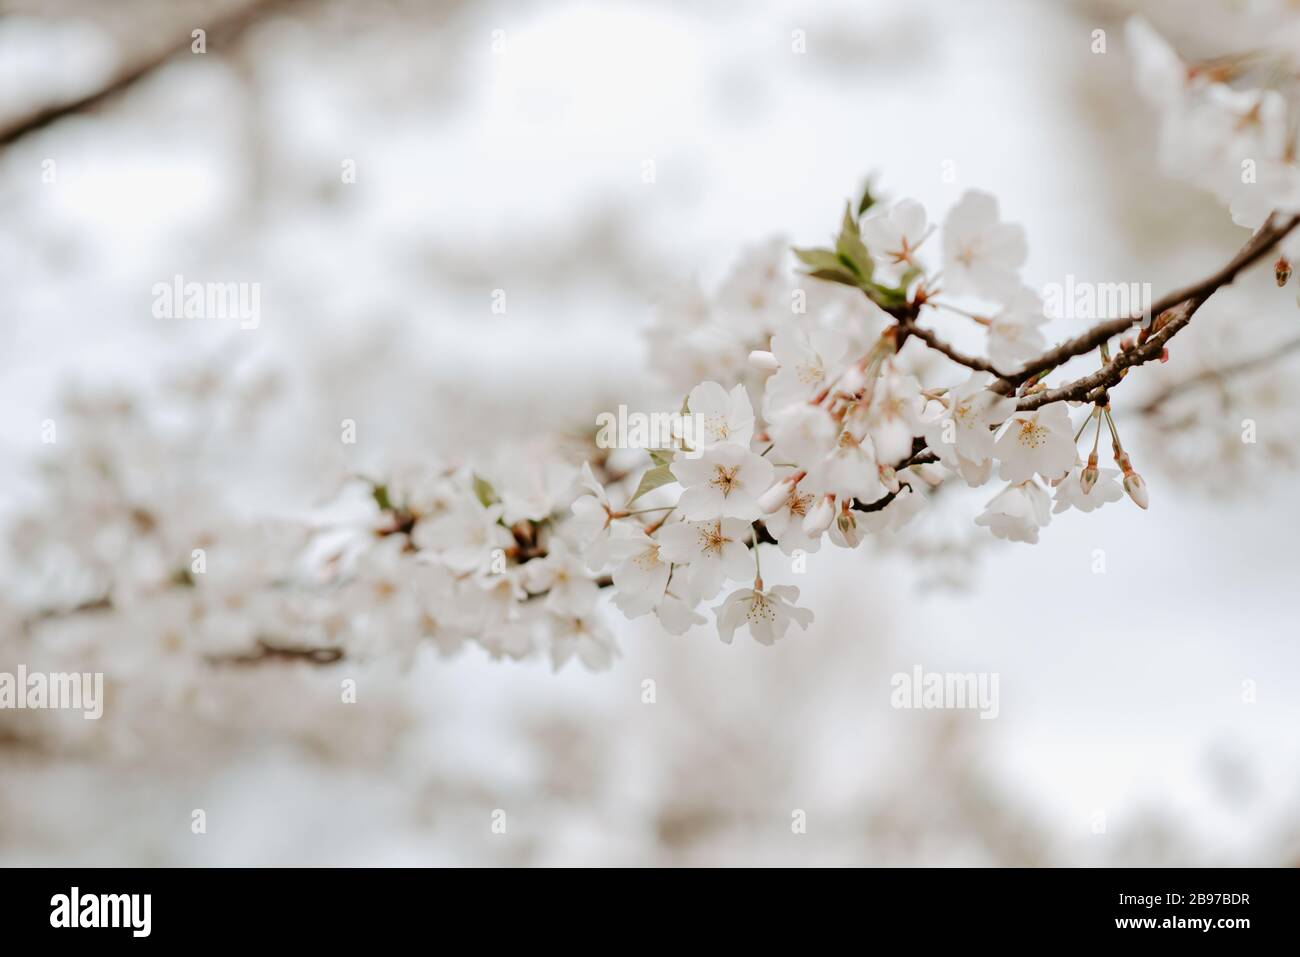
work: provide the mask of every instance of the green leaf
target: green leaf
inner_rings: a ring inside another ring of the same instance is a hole
[[[473,477],[473,489],[476,496],[482,505],[486,508],[499,501],[497,494],[491,484],[476,474]]]
[[[389,495],[387,486],[381,484],[372,486],[372,496],[378,507],[382,511],[390,511],[393,507]]]
[[[836,243],[836,254],[840,261],[854,274],[866,281],[870,281],[874,270],[874,264],[865,245],[861,241],[858,223],[853,213],[851,204],[846,204],[841,230]]]
[[[859,286],[861,281],[860,276],[844,263],[840,256],[831,250],[823,249],[797,249],[793,251],[802,263],[810,267],[808,275],[821,279],[853,286]]]
[[[821,269],[810,272],[806,275],[826,281],[836,282],[856,288],[862,288],[862,279],[842,268],[837,269]]]
[[[872,283],[866,291],[870,299],[885,310],[901,307],[907,303],[907,293],[905,287],[888,287]]]
[[[867,182],[864,184],[860,200],[857,205],[857,213],[859,217],[880,201],[880,197],[873,192],[873,183],[872,178],[868,178]]]
[[[848,235],[860,238],[860,231],[858,221],[853,212],[851,203],[846,203],[844,214],[841,225],[841,237]]]
[[[648,492],[677,480],[667,464],[655,466],[647,471],[642,477],[634,494],[629,500],[629,504]]]
[[[671,464],[675,450],[667,449],[650,449],[649,452],[650,457],[655,466],[666,466]]]
[[[793,251],[796,257],[804,264],[814,269],[832,269],[839,268],[840,261],[834,251],[826,249],[806,249],[794,248]]]

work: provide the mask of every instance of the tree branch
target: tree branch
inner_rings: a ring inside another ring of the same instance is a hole
[[[1300,349],[1300,336],[1287,341],[1262,354],[1217,368],[1206,369],[1181,381],[1171,384],[1153,396],[1137,410],[1141,415],[1153,415],[1167,402],[1182,393],[1207,385],[1266,366]]]
[[[103,87],[73,100],[39,107],[0,126],[0,147],[7,146],[68,116],[87,112],[127,90],[174,58],[190,51],[192,42],[190,33],[186,32],[182,41],[137,60],[115,75]],[[299,0],[254,0],[222,18],[207,30],[207,39],[226,44],[234,43],[252,26],[277,9],[285,7]]]
[[[1202,281],[1168,294],[1152,305],[1153,327],[1163,330],[1175,321],[1176,327],[1160,340],[1162,345],[1188,322],[1197,309],[1219,289],[1232,283],[1240,273],[1263,257],[1300,223],[1300,216],[1295,216],[1276,224],[1272,216],[1224,267]],[[1044,353],[1012,376],[1004,376],[989,388],[1007,396],[1019,385],[1036,375],[1096,348],[1140,321],[1141,315],[1108,320]],[[1097,373],[1055,390],[1047,390],[1057,398],[1041,400],[1020,408],[1033,408],[1064,398],[1083,398],[1092,389],[1100,385],[1112,385],[1119,380],[1118,372],[1159,356],[1160,349],[1152,355],[1144,346],[1120,356]],[[1181,306],[1180,314],[1169,323],[1161,324],[1159,317]],[[1121,362],[1127,354],[1129,358],[1115,368],[1113,376],[1105,371]],[[1087,388],[1082,387],[1085,381],[1092,381]]]
[[[916,325],[915,317],[909,313],[898,316],[900,323],[907,333],[923,341],[931,348],[957,363],[973,370],[989,373],[998,377],[1004,377],[989,361],[977,356],[970,356],[960,352],[937,336],[933,331],[923,329]]]

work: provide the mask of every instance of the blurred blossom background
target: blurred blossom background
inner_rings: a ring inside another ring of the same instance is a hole
[[[45,596],[75,592],[58,551],[91,542],[107,556],[130,551],[96,519],[96,462],[76,458],[85,437],[109,447],[164,521],[182,538],[217,514],[260,524],[321,506],[348,474],[516,453],[592,429],[597,412],[681,396],[649,371],[675,364],[643,335],[658,306],[690,280],[713,290],[755,244],[822,244],[870,173],[887,196],[918,198],[937,221],[967,188],[987,189],[1029,236],[1031,285],[1076,279],[1149,282],[1156,296],[1213,272],[1246,240],[1216,201],[1157,169],[1152,116],[1136,97],[1122,23],[1139,9],[1181,50],[1202,56],[1279,43],[1300,54],[1300,13],[1291,2],[774,2],[211,2],[12,0],[0,4],[0,512],[5,528],[0,665],[105,671],[105,716],[0,710],[0,861],[7,865],[1293,865],[1300,862],[1300,651],[1296,638],[1296,354],[1141,411],[1164,386],[1297,335],[1300,309],[1263,266],[1215,297],[1158,367],[1146,366],[1115,392],[1116,417],[1151,490],[1152,507],[1057,515],[1036,547],[997,542],[971,523],[984,499],[953,495],[890,541],[813,553],[799,583],[817,622],[773,647],[720,643],[711,624],[678,637],[611,613],[621,655],[608,673],[422,647],[370,661],[216,666],[187,643],[185,610],[150,607],[150,619],[85,610],[23,625]],[[913,668],[999,674],[1000,715],[891,709],[890,677]],[[261,323],[155,318],[153,285],[185,279],[259,283]],[[291,541],[243,539],[235,583]],[[339,443],[340,420],[357,422],[357,445]],[[1048,339],[1077,333],[1083,321],[1061,319]],[[339,703],[342,679],[357,680],[357,703]],[[1242,419],[1257,422],[1258,443],[1240,442]],[[43,421],[59,423],[59,443],[41,443]],[[207,833],[191,833],[193,809],[206,811]],[[191,31],[202,28],[208,52],[191,53]],[[59,105],[111,92],[59,116]]]

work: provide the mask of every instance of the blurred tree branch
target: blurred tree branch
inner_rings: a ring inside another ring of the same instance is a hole
[[[1265,367],[1300,349],[1300,337],[1296,337],[1270,349],[1261,354],[1216,368],[1208,368],[1194,375],[1163,388],[1140,407],[1138,411],[1145,415],[1155,414],[1170,400],[1177,396],[1204,386],[1220,384],[1227,379]]]
[[[70,116],[89,112],[127,91],[171,60],[190,51],[193,41],[191,32],[187,30],[179,42],[135,59],[116,74],[102,87],[72,100],[39,107],[0,125],[0,147],[9,146],[26,136]],[[216,44],[216,51],[238,42],[250,28],[274,14],[303,0],[254,0],[217,19],[211,26],[197,25],[207,31],[207,41]]]

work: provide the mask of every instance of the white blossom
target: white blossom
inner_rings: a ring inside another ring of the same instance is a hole
[[[437,555],[447,566],[458,572],[470,572],[480,570],[489,565],[495,550],[513,547],[514,541],[508,530],[499,523],[503,513],[502,505],[484,506],[471,491],[466,490],[449,510],[440,515],[419,521],[411,535],[416,546]]]
[[[750,523],[736,519],[728,518],[696,522],[685,521],[665,526],[659,531],[660,553],[663,558],[679,566],[687,566],[685,572],[687,584],[693,594],[707,600],[716,596],[725,579],[742,580],[754,570],[747,543],[751,536]]]
[[[694,604],[686,602],[669,591],[655,607],[654,612],[660,624],[669,634],[680,635],[695,626],[706,624],[707,618],[695,611]]]
[[[1124,495],[1123,489],[1118,481],[1119,471],[1111,468],[1097,468],[1097,477],[1091,488],[1085,493],[1081,480],[1082,467],[1075,467],[1057,487],[1054,497],[1055,505],[1053,511],[1059,513],[1071,508],[1084,512],[1090,512],[1107,503],[1119,501]]]
[[[1187,67],[1172,48],[1146,20],[1140,17],[1131,17],[1125,25],[1126,40],[1135,63],[1136,85],[1139,93],[1152,105],[1161,108],[1177,107],[1182,101],[1189,82]]]
[[[547,556],[527,562],[523,567],[525,588],[534,593],[545,593],[544,603],[547,610],[563,616],[583,616],[589,614],[595,606],[598,596],[597,584],[589,577],[586,561],[582,556],[571,551],[562,538],[554,536],[549,540]]]
[[[975,519],[975,524],[989,528],[996,537],[1013,541],[1037,543],[1039,530],[1050,523],[1051,502],[1047,493],[1035,480],[1031,480],[1011,484],[987,503],[985,511]]]
[[[773,467],[769,461],[742,446],[731,443],[722,443],[704,451],[697,456],[679,455],[669,468],[684,490],[677,506],[685,518],[692,521],[721,518],[734,518],[750,521],[761,515],[758,499],[772,483]]]
[[[819,550],[821,542],[821,533],[825,527],[811,535],[802,526],[816,498],[814,494],[801,490],[799,484],[789,484],[783,502],[777,510],[764,516],[764,523],[767,530],[777,542],[781,551],[788,555],[798,550],[810,553]]]
[[[833,450],[841,428],[824,407],[812,405],[806,402],[795,402],[771,413],[769,417],[769,434],[775,446],[774,451],[784,460],[811,464],[819,461]]]
[[[946,291],[956,294],[970,294],[998,302],[1008,302],[1020,287],[1019,271],[1028,255],[1023,229],[1018,225],[1000,222],[997,200],[988,193],[968,190],[949,213],[944,223],[943,244],[943,285]]]
[[[692,449],[708,449],[725,442],[748,446],[753,434],[754,424],[754,411],[745,387],[740,383],[728,391],[715,381],[702,382],[690,391],[687,402],[690,416],[683,431],[689,433],[681,436]]]
[[[911,263],[913,254],[927,235],[927,216],[924,208],[917,200],[903,199],[893,204],[887,212],[871,213],[861,223],[861,237],[868,250],[877,261],[888,266],[894,266]]]
[[[1052,482],[1064,475],[1075,463],[1077,456],[1073,427],[1064,404],[1057,403],[1043,406],[1033,411],[1015,412],[1007,421],[994,447],[994,453],[1000,463],[999,474],[1002,479],[1014,483],[1021,483],[1037,474]]]
[[[924,406],[919,383],[914,376],[903,371],[893,362],[886,362],[883,366],[868,407],[861,416],[854,416],[854,422],[861,422],[870,440],[879,465],[893,465],[912,455],[913,437],[922,433],[924,426],[921,414]]]
[[[612,635],[599,620],[588,617],[550,615],[549,620],[553,668],[558,671],[575,655],[589,670],[597,671],[609,670],[618,654]]]
[[[784,636],[792,621],[805,631],[814,618],[812,611],[794,606],[800,593],[796,586],[776,585],[766,591],[755,589],[740,589],[732,593],[717,610],[718,633],[724,642],[730,643],[739,627],[748,627],[751,636],[761,644],[771,645]]]
[[[672,566],[661,556],[660,543],[638,528],[615,540],[611,546],[611,557],[619,562],[614,568],[611,577],[616,590],[615,603],[631,618],[648,612],[660,601],[666,589]]]
[[[942,463],[957,472],[972,486],[982,484],[987,479],[995,442],[993,428],[1003,422],[1015,409],[1015,400],[998,395],[987,389],[993,378],[985,373],[975,372],[961,385],[949,390],[940,413],[925,423],[924,434],[928,447],[936,453]]]
[[[989,328],[988,356],[994,368],[1002,372],[1013,373],[1021,370],[1026,361],[1041,354],[1045,349],[1046,341],[1040,327],[1048,321],[1040,296],[1031,289],[1022,286],[1010,299],[1005,307],[993,316]]]
[[[772,354],[779,365],[777,371],[766,380],[764,388],[764,413],[770,417],[774,411],[793,404],[805,404],[829,387],[832,370],[844,354],[846,343],[843,337],[829,330],[815,329],[810,331],[800,326],[793,325],[775,334],[770,341]]]
[[[846,429],[840,433],[839,441],[831,454],[808,470],[807,482],[810,488],[842,498],[855,497],[864,502],[870,502],[883,496],[886,490],[880,479],[879,468],[870,437],[858,438]]]

